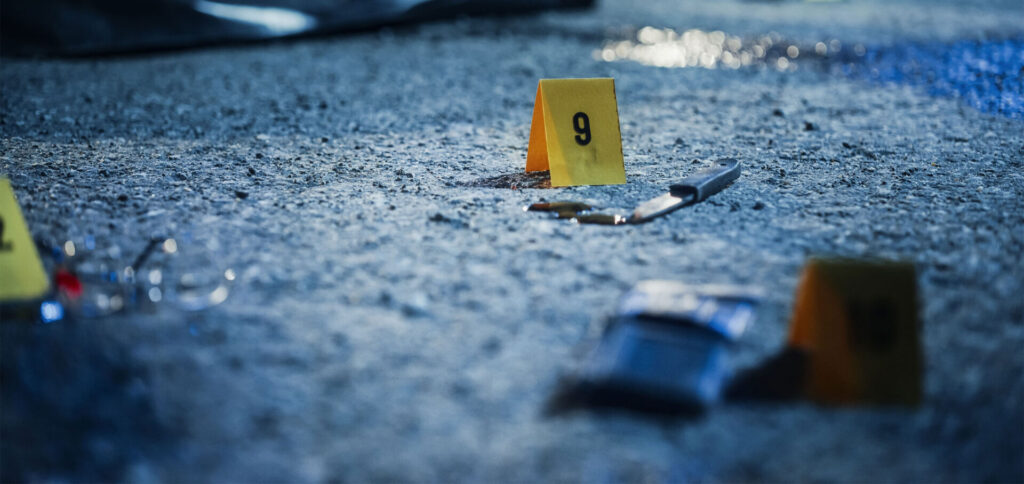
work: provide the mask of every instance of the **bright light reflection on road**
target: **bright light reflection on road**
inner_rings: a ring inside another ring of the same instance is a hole
[[[601,49],[595,51],[593,57],[597,60],[608,62],[627,60],[651,66],[672,68],[697,67],[712,69],[720,68],[735,69],[752,65],[763,65],[783,71],[795,69],[797,64],[789,59],[795,59],[801,55],[800,47],[784,40],[776,33],[745,39],[719,31],[707,31],[692,29],[683,32],[646,26],[638,30],[633,38],[625,40],[610,40],[605,42]],[[827,43],[819,42],[808,48],[820,58],[839,50],[839,41],[834,39]]]

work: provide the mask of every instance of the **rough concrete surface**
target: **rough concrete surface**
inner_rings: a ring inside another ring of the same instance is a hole
[[[53,241],[93,235],[99,245],[134,255],[151,235],[189,234],[215,243],[216,260],[240,274],[228,301],[194,316],[165,307],[108,318],[43,325],[3,321],[3,469],[5,480],[236,482],[585,482],[780,481],[1021,482],[1024,478],[1024,126],[1021,121],[977,111],[952,98],[932,97],[920,88],[847,79],[811,69],[670,69],[595,60],[592,53],[614,32],[645,26],[714,30],[748,38],[773,32],[802,43],[830,39],[875,45],[1019,35],[1024,8],[1018,3],[607,2],[596,10],[508,19],[461,20],[354,35],[100,59],[0,59],[0,172],[10,176],[34,236]],[[918,267],[926,398],[920,409],[819,407],[810,403],[719,405],[697,421],[667,422],[613,412],[543,417],[541,407],[625,289],[645,278],[756,285],[767,292],[758,320],[732,354],[738,367],[753,364],[782,347],[800,267],[816,253],[911,260]],[[559,77],[615,77],[628,185],[550,189],[490,188],[479,181],[522,171],[537,79]],[[666,186],[710,160],[728,156],[742,160],[743,176],[708,201],[639,227],[580,226],[522,211],[530,202],[571,198],[623,209],[661,193]]]

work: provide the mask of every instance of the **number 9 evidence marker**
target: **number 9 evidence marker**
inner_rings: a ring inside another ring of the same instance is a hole
[[[551,185],[556,187],[567,186],[622,184],[626,183],[614,83],[612,78],[592,79],[543,79],[539,81],[533,113],[526,168],[527,172],[550,170]]]

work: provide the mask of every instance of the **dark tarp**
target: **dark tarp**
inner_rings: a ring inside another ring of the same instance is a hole
[[[369,29],[389,25],[426,21],[465,15],[492,15],[520,13],[548,9],[589,7],[594,0],[215,0],[4,0],[0,5],[0,53],[7,55],[83,55],[169,49],[212,44]]]

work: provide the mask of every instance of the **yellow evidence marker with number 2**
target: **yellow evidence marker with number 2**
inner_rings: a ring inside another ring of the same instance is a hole
[[[539,81],[533,113],[526,168],[527,172],[550,170],[551,186],[604,185],[626,183],[614,83],[612,78],[590,79],[543,79]]]
[[[917,291],[915,269],[910,263],[838,259],[812,259],[806,266],[798,288],[789,337],[789,345],[807,349],[811,355],[805,390],[807,396],[818,402],[832,404],[850,404],[854,403],[916,405],[922,400],[922,359],[918,328]]]
[[[25,300],[43,296],[49,287],[49,282],[23,217],[12,187],[8,179],[0,177],[0,302],[7,302]]]

